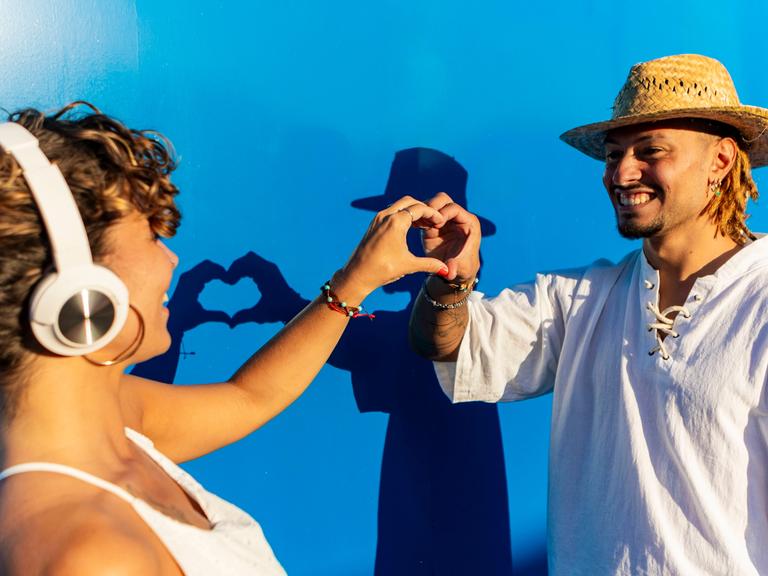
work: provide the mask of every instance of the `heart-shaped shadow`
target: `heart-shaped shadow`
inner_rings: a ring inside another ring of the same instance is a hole
[[[208,283],[214,280],[224,280],[227,272],[222,266],[209,260],[204,260],[180,275],[175,289],[169,300],[168,306],[170,313],[168,328],[172,335],[178,336],[204,323],[215,322],[231,323],[230,315],[220,310],[209,310],[202,305],[199,300],[200,295]]]
[[[185,333],[203,324],[212,322],[227,324],[231,329],[246,322],[271,323],[288,321],[308,303],[288,286],[276,265],[251,252],[235,260],[227,269],[219,264],[205,259],[180,275],[175,289],[168,303],[170,315],[167,326],[172,338],[172,344],[168,351],[161,355],[137,365],[131,372],[135,375],[170,383],[174,380],[180,355],[197,353],[182,351],[182,341]],[[225,311],[216,308],[220,303],[229,301],[232,295],[229,290],[243,282],[243,293],[237,288],[235,294],[241,295],[232,301],[248,303],[255,301],[252,306],[239,309],[232,315]],[[211,282],[213,293],[202,296]],[[250,281],[256,286],[247,286]]]
[[[222,280],[226,283],[232,285],[238,284],[245,279],[250,279],[256,286],[261,297],[250,307],[241,309],[233,314],[230,325],[233,328],[241,324],[250,322],[263,323],[287,323],[307,302],[289,286],[276,264],[265,259],[250,251],[233,262],[223,275]]]
[[[265,323],[287,322],[308,303],[290,287],[277,266],[252,251],[235,260],[227,269],[211,260],[205,260],[181,274],[175,290],[168,304],[170,312],[169,329],[173,334],[180,335],[206,322],[223,322],[233,328],[246,322]],[[215,308],[222,302],[234,302],[242,307],[231,312]],[[222,285],[217,286],[216,280],[230,287],[238,286],[235,292]],[[255,286],[248,287],[247,281],[252,282]]]
[[[202,307],[207,310],[220,309],[231,318],[243,309],[250,307],[261,300],[261,293],[252,278],[244,276],[238,279],[226,277],[219,279],[213,279],[208,282],[198,299]]]

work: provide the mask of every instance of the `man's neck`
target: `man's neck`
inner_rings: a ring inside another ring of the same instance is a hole
[[[662,309],[672,305],[682,305],[697,278],[714,273],[741,248],[730,238],[717,233],[713,224],[693,227],[684,233],[675,233],[644,239],[643,249],[649,263],[659,271],[660,283],[659,304]]]

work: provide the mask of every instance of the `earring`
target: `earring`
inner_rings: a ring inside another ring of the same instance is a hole
[[[720,182],[719,181],[715,181],[709,184],[709,192],[713,194],[717,197],[721,196]]]
[[[130,309],[134,311],[138,319],[139,323],[138,331],[136,336],[129,346],[122,352],[110,360],[104,361],[97,361],[90,358],[86,355],[82,357],[93,365],[102,366],[111,366],[130,358],[138,349],[141,345],[143,341],[145,333],[145,324],[142,314],[131,304],[129,304]]]

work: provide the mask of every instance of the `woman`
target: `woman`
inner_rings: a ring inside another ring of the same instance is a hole
[[[74,103],[48,118],[36,110],[24,110],[9,117],[39,139],[39,147],[64,176],[82,218],[94,260],[115,273],[128,290],[127,318],[118,333],[99,349],[73,355],[54,354],[28,319],[37,302],[35,288],[54,265],[51,222],[45,227],[29,185],[29,172],[22,173],[15,154],[0,150],[0,401],[4,473],[0,474],[0,540],[4,574],[77,575],[284,574],[257,524],[242,511],[206,492],[174,463],[196,458],[244,437],[282,411],[302,393],[326,360],[360,302],[376,287],[417,271],[447,274],[447,267],[438,260],[412,256],[404,239],[410,226],[439,227],[445,221],[439,212],[406,196],[377,215],[355,251],[318,297],[225,382],[198,386],[172,386],[123,374],[125,367],[163,353],[170,345],[164,301],[178,259],[158,238],[173,236],[180,220],[174,201],[177,190],[168,177],[175,166],[169,142],[157,134],[132,130],[92,108],[87,115],[73,116]]]

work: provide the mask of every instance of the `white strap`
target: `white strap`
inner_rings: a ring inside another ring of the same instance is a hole
[[[45,462],[29,462],[12,466],[0,472],[0,481],[12,476],[24,473],[35,472],[48,472],[61,474],[75,478],[105,490],[117,496],[132,505],[139,499],[122,488],[116,485],[76,468],[60,464]]]

